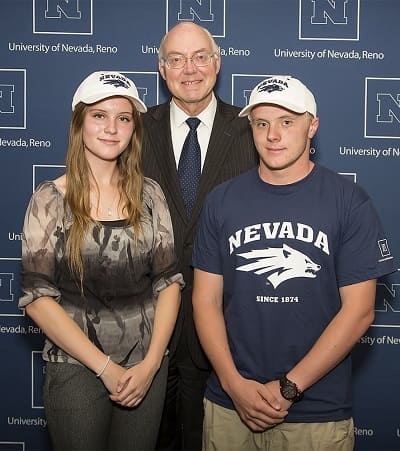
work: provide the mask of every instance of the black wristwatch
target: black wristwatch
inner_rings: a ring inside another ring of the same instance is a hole
[[[288,379],[285,375],[280,380],[280,391],[283,398],[292,402],[297,402],[301,400],[303,396],[303,391],[299,390],[296,384]]]

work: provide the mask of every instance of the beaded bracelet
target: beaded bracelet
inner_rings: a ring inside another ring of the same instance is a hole
[[[107,360],[104,366],[96,376],[98,378],[103,374],[107,367],[110,361],[110,357],[108,354],[107,359]]]

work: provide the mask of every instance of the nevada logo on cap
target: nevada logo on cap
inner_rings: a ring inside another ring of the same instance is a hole
[[[131,84],[130,80],[121,74],[116,74],[112,73],[114,74],[100,74],[99,79],[100,82],[103,82],[103,84],[111,85],[115,87],[121,87],[127,89],[131,86]]]
[[[288,88],[288,84],[283,80],[281,79],[272,78],[265,80],[258,85],[257,90],[259,92],[265,92],[282,91],[286,88]]]

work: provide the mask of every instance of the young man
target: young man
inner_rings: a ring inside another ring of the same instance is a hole
[[[238,118],[239,108],[225,103],[213,93],[221,63],[219,49],[211,35],[207,30],[191,22],[182,22],[174,27],[164,37],[159,48],[159,71],[166,83],[172,97],[167,103],[151,108],[143,117],[145,133],[143,156],[143,174],[156,180],[164,191],[172,218],[176,251],[186,285],[182,293],[181,308],[174,334],[170,344],[170,357],[169,378],[164,413],[159,436],[158,449],[200,450],[201,444],[204,388],[211,369],[199,343],[192,318],[192,290],[193,270],[191,266],[191,258],[195,231],[205,196],[213,187],[257,165],[257,154],[246,118]],[[200,150],[200,180],[191,211],[186,211],[178,170],[185,139],[190,129],[185,120],[189,118],[199,118],[197,133]]]
[[[393,258],[388,252],[387,241],[376,213],[367,194],[356,184],[310,160],[310,143],[319,125],[314,96],[300,81],[289,76],[275,76],[261,82],[252,91],[248,106],[241,111],[240,116],[248,116],[259,157],[259,166],[217,187],[207,198],[200,221],[194,251],[194,287],[193,298],[194,318],[200,340],[214,370],[207,384],[203,445],[204,450],[287,450],[350,451],[354,443],[350,395],[351,349],[373,321],[376,279],[394,270]]]

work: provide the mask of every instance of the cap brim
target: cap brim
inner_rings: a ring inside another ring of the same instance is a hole
[[[143,113],[147,112],[147,108],[145,104],[139,99],[135,99],[131,97],[130,98],[133,102],[136,107],[137,111],[141,113]]]
[[[244,117],[249,115],[248,114],[252,111],[250,110],[256,105],[251,105],[249,104],[240,111],[238,116],[240,117]]]
[[[259,105],[266,104],[268,104],[280,106],[296,113],[304,113],[308,110],[304,110],[304,109],[292,104],[289,102],[284,102],[280,100],[275,102],[272,98],[267,101],[262,101],[253,103],[248,105],[240,111],[238,116],[240,117],[244,117],[249,115],[252,109]]]
[[[110,93],[103,93],[100,95],[95,95],[80,99],[78,102],[76,102],[72,105],[72,109],[74,110],[77,103],[81,102],[85,103],[86,104],[92,104],[107,98],[110,97],[119,96],[127,98],[132,101],[134,105],[138,112],[143,113],[147,112],[147,108],[146,106],[140,99],[129,96],[123,94],[112,92],[108,92]]]

